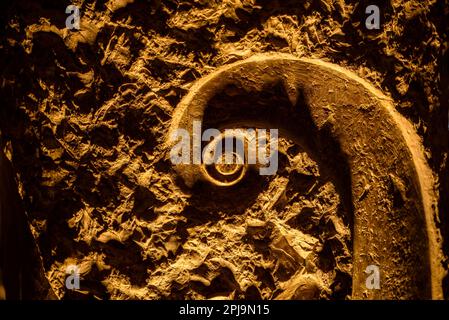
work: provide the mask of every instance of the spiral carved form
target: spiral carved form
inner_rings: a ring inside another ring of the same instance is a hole
[[[244,156],[232,149],[223,154],[234,161],[206,164],[202,161],[178,163],[174,166],[192,200],[192,206],[201,205],[205,211],[221,210],[228,213],[250,211],[246,224],[247,240],[256,247],[266,240],[265,234],[269,233],[271,252],[279,252],[275,276],[283,282],[282,293],[271,296],[278,299],[301,298],[317,298],[336,290],[336,283],[347,285],[351,297],[366,299],[419,298],[442,298],[439,235],[435,226],[435,199],[432,173],[426,164],[420,142],[411,125],[395,111],[392,101],[363,80],[344,69],[318,60],[300,59],[287,55],[275,54],[258,56],[220,68],[197,82],[175,110],[167,140],[167,147],[172,148],[178,141],[171,138],[178,129],[183,129],[195,139],[194,122],[202,123],[200,134],[209,129],[218,128],[216,138],[203,140],[197,147],[206,154],[227,139],[226,135],[236,129],[246,132],[255,132],[262,129],[279,131],[279,137],[266,139],[267,150],[276,142],[279,166],[274,175],[260,175],[260,169],[270,165],[258,158],[255,164],[248,163],[248,135],[241,136]],[[365,269],[372,265],[379,266],[381,287],[375,290],[367,289]],[[313,201],[313,194],[322,198],[319,205],[306,206]],[[327,251],[333,253],[333,261],[328,263]],[[195,157],[195,147],[190,150],[190,160]]]

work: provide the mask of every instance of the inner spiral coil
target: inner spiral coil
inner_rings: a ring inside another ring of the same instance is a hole
[[[202,168],[204,176],[208,181],[218,186],[231,186],[236,184],[244,178],[248,168],[248,142],[246,136],[233,131],[231,132],[224,132],[214,139],[204,148],[203,155],[203,163]]]

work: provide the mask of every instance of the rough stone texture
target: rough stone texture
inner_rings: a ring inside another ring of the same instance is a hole
[[[448,108],[449,102],[448,57],[449,5],[448,1],[352,1],[348,0],[286,1],[227,0],[223,1],[73,1],[81,7],[81,30],[76,32],[65,30],[67,1],[45,0],[2,4],[2,37],[0,125],[2,146],[9,154],[17,172],[19,188],[34,236],[41,251],[47,276],[58,297],[73,298],[93,297],[118,299],[193,298],[276,298],[292,275],[291,265],[313,261],[318,267],[320,279],[300,279],[299,283],[306,283],[311,297],[343,299],[350,294],[351,242],[344,210],[339,210],[340,197],[332,181],[318,174],[321,169],[301,150],[292,149],[291,157],[308,162],[311,179],[304,182],[304,173],[299,174],[299,186],[313,186],[307,196],[290,194],[281,215],[266,225],[259,209],[270,200],[266,193],[255,194],[251,205],[245,203],[232,214],[223,210],[216,212],[200,201],[196,204],[174,179],[162,145],[173,110],[195,80],[223,65],[263,52],[285,52],[300,57],[313,57],[336,63],[353,71],[394,98],[397,110],[413,122],[425,145],[429,162],[439,182],[441,231],[445,237],[444,248],[449,255],[449,227]],[[70,264],[80,264],[83,279],[81,292],[64,290],[65,267]],[[383,18],[381,31],[366,31],[364,24],[366,5],[376,3],[380,6]],[[287,218],[293,212],[308,215],[307,223],[296,225]],[[268,237],[271,247],[258,249],[257,241]],[[310,246],[300,248],[291,239],[304,239]],[[342,225],[336,233],[329,233],[329,224]],[[299,258],[292,260],[288,250],[298,253]],[[447,298],[449,286],[448,279],[444,286]]]

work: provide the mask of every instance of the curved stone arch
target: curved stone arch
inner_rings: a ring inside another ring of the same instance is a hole
[[[193,121],[202,119],[209,102],[217,92],[230,85],[235,85],[249,91],[262,91],[265,86],[278,82],[282,83],[291,103],[295,106],[299,95],[303,94],[312,120],[317,128],[327,128],[339,145],[349,165],[351,178],[351,193],[354,211],[353,250],[353,299],[383,299],[442,298],[441,282],[443,275],[441,260],[440,236],[434,220],[437,214],[433,175],[426,162],[420,141],[411,124],[396,111],[391,100],[371,85],[351,72],[335,65],[314,59],[300,59],[290,55],[278,54],[263,54],[221,68],[198,81],[180,103],[174,113],[167,141],[167,148],[173,147],[174,142],[170,138],[175,130],[183,128],[192,134]],[[174,167],[189,187],[198,180],[202,178],[202,171],[199,165],[189,164],[179,164]],[[379,265],[382,282],[379,290],[367,290],[365,268],[370,265]],[[395,189],[400,202],[402,215],[395,217],[395,211],[387,206],[384,200],[392,198],[391,189]]]

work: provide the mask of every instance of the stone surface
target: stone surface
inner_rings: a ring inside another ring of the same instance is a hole
[[[334,63],[356,74],[392,98],[394,108],[410,121],[423,142],[427,162],[434,173],[438,197],[436,220],[441,229],[445,256],[449,254],[449,213],[448,122],[448,0],[416,1],[378,1],[383,17],[381,31],[368,31],[364,27],[366,1],[341,0],[335,1],[175,1],[117,1],[72,1],[81,7],[81,31],[69,31],[65,27],[67,1],[54,0],[32,1],[21,0],[2,4],[0,131],[2,149],[9,149],[22,203],[48,279],[58,298],[98,298],[105,299],[260,298],[293,297],[303,284],[302,276],[294,273],[299,269],[320,274],[308,282],[305,291],[312,297],[342,299],[352,296],[352,233],[348,219],[348,199],[326,165],[316,160],[312,152],[288,138],[283,138],[285,173],[230,196],[198,185],[193,191],[178,182],[168,159],[165,141],[174,111],[195,81],[212,73],[220,67],[266,52],[291,54],[298,58],[314,58]],[[71,291],[64,288],[65,270],[69,264],[79,264],[82,274],[82,290]],[[389,186],[399,204],[410,198],[405,191],[409,183],[394,174],[388,177]],[[358,186],[360,201],[370,195],[370,182]],[[401,212],[391,210],[391,220],[397,219],[397,229],[403,228]],[[449,285],[447,278],[442,286],[447,298]],[[211,126],[222,117],[209,117]],[[447,270],[447,258],[440,261]],[[395,296],[407,295],[399,290]]]

